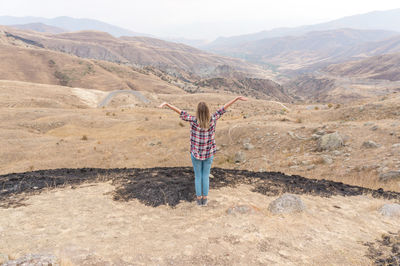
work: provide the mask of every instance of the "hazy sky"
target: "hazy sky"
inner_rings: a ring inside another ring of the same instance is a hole
[[[130,29],[134,31],[162,36],[212,39],[218,36],[226,36],[257,32],[258,31],[271,29],[276,27],[293,26],[322,22],[346,16],[369,12],[376,10],[384,10],[400,8],[400,0],[336,0],[332,1],[320,0],[276,0],[272,1],[264,0],[140,0],[67,0],[63,1],[57,0],[0,0],[0,15],[19,16],[37,16],[50,18],[58,16],[69,16],[77,18],[89,18],[96,19]]]

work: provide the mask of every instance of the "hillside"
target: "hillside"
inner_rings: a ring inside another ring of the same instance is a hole
[[[52,26],[47,25],[42,23],[29,23],[27,24],[22,24],[14,25],[10,25],[11,27],[23,30],[31,30],[39,32],[55,34],[66,32],[66,30],[58,27]]]
[[[3,26],[3,38],[11,42],[15,39],[23,40],[27,43],[33,44],[39,47],[71,54],[81,57],[108,61],[139,66],[153,66],[173,74],[179,75],[179,71],[184,71],[192,74],[192,76],[199,76],[203,77],[212,76],[215,69],[221,65],[228,65],[232,67],[236,70],[245,72],[254,76],[264,76],[269,73],[260,68],[240,60],[219,56],[204,52],[186,45],[174,43],[146,37],[128,37],[116,38],[105,32],[89,31],[85,31],[52,35],[13,30]]]
[[[21,81],[77,87],[102,90],[107,91],[113,90],[128,89],[143,91],[150,91],[162,93],[183,92],[181,89],[169,83],[150,73],[130,67],[104,61],[84,59],[58,52],[43,49],[25,48],[10,45],[0,44],[0,79],[7,80],[16,80]]]
[[[298,70],[306,68],[316,69],[324,65],[335,62],[339,62],[357,56],[368,54],[373,52],[377,54],[384,53],[398,49],[399,45],[394,44],[398,40],[399,36],[393,37],[396,33],[388,31],[372,30],[336,29],[338,30],[320,31],[310,32],[300,36],[291,36],[275,38],[270,38],[249,42],[235,46],[222,46],[217,48],[213,48],[212,51],[245,59],[246,61],[271,66],[269,67],[283,71],[289,71]],[[386,45],[387,49],[378,50],[378,47],[382,47]]]
[[[32,17],[22,17],[4,16],[0,16],[0,25],[17,25],[22,24],[41,23],[46,25],[64,29],[67,31],[95,30],[106,32],[116,37],[125,36],[148,36],[148,34],[134,32],[134,31],[126,29],[97,20],[91,19],[87,19],[83,18],[81,19],[64,16],[54,18]]]
[[[389,54],[377,56],[370,57],[365,59],[338,64],[329,66],[322,70],[332,75],[337,75],[349,77],[354,77],[370,79],[381,79],[393,81],[400,81],[400,53],[396,53],[394,54]]]
[[[197,207],[194,202],[193,172],[189,155],[189,123],[182,122],[173,110],[155,108],[164,100],[192,114],[198,101],[206,101],[213,112],[234,97],[229,93],[172,94],[144,93],[149,102],[140,104],[137,99],[126,95],[115,96],[114,102],[100,109],[97,105],[108,93],[104,91],[0,80],[0,159],[0,254],[0,262],[21,258],[27,254],[51,254],[66,265],[128,265],[133,263],[186,265],[221,264],[313,264],[368,265],[379,260],[388,260],[397,254],[399,219],[382,215],[378,210],[385,204],[398,203],[399,195],[398,177],[389,174],[398,174],[400,145],[400,93],[368,99],[364,102],[331,106],[323,104],[299,105],[251,98],[246,102],[236,102],[218,121],[216,140],[218,150],[213,163],[208,207]],[[276,215],[270,211],[269,205],[284,192],[295,193],[305,205],[304,212]],[[321,149],[321,141],[335,132],[340,138],[337,146]],[[204,231],[204,238],[198,238],[199,229]],[[197,250],[204,250],[206,255],[200,257]]]

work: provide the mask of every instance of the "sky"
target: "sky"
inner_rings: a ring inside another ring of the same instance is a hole
[[[333,1],[319,0],[277,0],[273,1],[265,0],[140,0],[54,0],[0,0],[0,16],[34,16],[50,18],[61,16],[68,16],[76,18],[89,18],[99,20],[135,31],[165,37],[180,37],[192,39],[213,39],[219,36],[228,36],[253,33],[278,27],[290,27],[323,22],[347,16],[370,12],[377,10],[386,10],[400,8],[400,0],[337,0]]]

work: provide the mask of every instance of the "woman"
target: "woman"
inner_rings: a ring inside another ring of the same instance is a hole
[[[191,130],[191,146],[190,153],[195,175],[195,187],[198,205],[207,206],[207,199],[209,188],[209,177],[211,165],[216,152],[215,135],[216,122],[226,111],[226,109],[238,100],[246,101],[247,97],[239,96],[227,103],[212,115],[210,115],[209,109],[206,103],[200,102],[197,107],[196,116],[192,116],[185,111],[181,110],[170,104],[165,102],[160,105],[159,108],[166,106],[178,113],[183,120],[190,122]]]

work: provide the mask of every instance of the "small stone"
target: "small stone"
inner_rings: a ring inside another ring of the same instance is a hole
[[[277,136],[279,134],[276,132],[272,134],[275,136]]]
[[[314,168],[317,167],[313,164],[310,165],[306,167],[308,168],[305,169],[310,170],[316,169]]]
[[[244,145],[243,145],[245,150],[250,150],[254,149],[254,146],[250,143],[244,143]]]
[[[298,196],[291,194],[286,193],[281,196],[269,204],[268,209],[271,213],[276,214],[284,214],[300,212],[304,211],[305,207],[304,203],[302,201]]]
[[[236,153],[234,157],[235,163],[240,163],[244,161],[245,159],[245,154],[241,151],[240,151]]]
[[[369,140],[371,141],[367,141],[363,142],[362,147],[365,148],[378,148],[379,146],[378,144],[373,141]]]
[[[393,144],[392,147],[393,148],[400,148],[400,143],[395,143],[397,144]]]
[[[3,266],[20,265],[59,265],[55,256],[54,255],[46,254],[28,254],[16,260],[9,260],[4,263]]]
[[[321,136],[316,134],[312,134],[311,138],[314,140],[317,140],[321,138]]]
[[[337,132],[335,132],[333,133],[327,134],[322,136],[319,140],[317,147],[317,151],[332,150],[338,149],[344,145],[342,138]]]
[[[391,171],[385,172],[386,169],[387,171],[387,167],[385,167],[382,169],[382,173],[379,176],[379,180],[385,182],[397,179],[400,179],[400,170],[395,171]]]
[[[248,214],[255,213],[257,209],[257,208],[250,205],[238,205],[236,206],[235,206],[228,208],[226,212],[230,215],[243,214]]]
[[[378,129],[378,126],[374,125],[376,126],[371,127],[370,130],[375,131]]]
[[[342,154],[342,152],[337,150],[336,150],[332,152],[333,155],[338,156]]]
[[[363,126],[371,126],[375,124],[372,122],[367,122],[363,124],[365,125]]]
[[[331,164],[333,163],[333,159],[328,155],[322,155],[323,162],[326,164]]]
[[[383,216],[390,217],[400,217],[400,204],[393,203],[395,204],[384,204],[379,210],[379,211]]]

